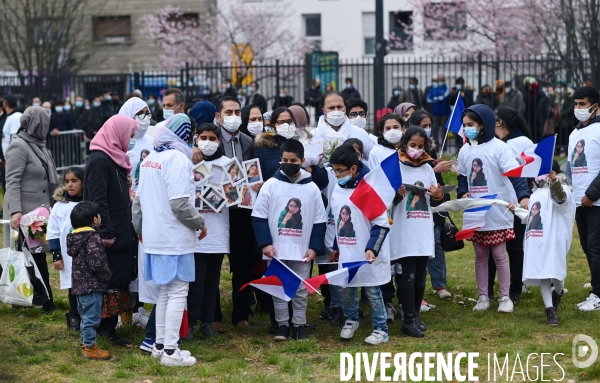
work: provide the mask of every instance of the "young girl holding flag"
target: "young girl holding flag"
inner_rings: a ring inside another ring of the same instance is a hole
[[[458,159],[459,165],[457,198],[479,197],[496,194],[498,199],[511,202],[514,190],[522,207],[528,208],[529,192],[525,178],[508,178],[501,175],[519,165],[508,145],[494,136],[496,121],[493,110],[485,105],[475,105],[462,112],[463,129],[470,143],[461,148]],[[488,295],[488,257],[491,249],[498,271],[501,294],[498,312],[513,312],[514,305],[509,297],[510,275],[506,253],[506,242],[515,238],[512,216],[506,214],[506,210],[494,205],[485,214],[485,222],[478,223],[472,238],[475,250],[476,276],[480,298],[473,310],[487,310],[490,306]],[[468,227],[470,215],[479,213],[466,213],[464,217],[464,227]],[[484,175],[483,180],[474,181],[480,173]]]
[[[429,139],[425,130],[419,127],[410,127],[403,136],[398,154],[403,184],[411,185],[415,188],[407,191],[404,186],[400,189],[394,202],[396,204],[393,215],[394,225],[391,226],[389,241],[392,262],[397,259],[402,268],[399,286],[400,298],[404,314],[404,319],[401,331],[408,336],[417,337],[424,337],[425,327],[420,320],[419,313],[426,283],[426,270],[429,257],[433,257],[435,253],[434,228],[433,218],[430,206],[430,198],[439,202],[444,199],[444,195],[433,170],[429,164],[434,161],[425,150],[429,145]]]

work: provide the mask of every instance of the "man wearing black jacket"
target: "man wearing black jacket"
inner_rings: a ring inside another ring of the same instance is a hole
[[[244,106],[249,105],[256,105],[260,107],[262,112],[265,113],[267,110],[267,102],[264,96],[258,93],[259,88],[259,84],[256,82],[252,82],[250,86],[248,86],[247,95]]]
[[[321,111],[319,106],[320,98],[322,94],[320,87],[320,80],[316,77],[312,82],[311,86],[305,90],[304,101],[304,106],[313,106],[315,113],[315,127],[320,117],[320,111]]]

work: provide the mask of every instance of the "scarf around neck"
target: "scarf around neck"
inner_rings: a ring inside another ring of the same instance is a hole
[[[126,153],[131,138],[137,128],[137,123],[131,118],[121,115],[115,115],[108,119],[92,140],[90,144],[90,150],[99,150],[104,152],[114,161],[116,165],[124,169],[130,174],[132,167],[129,157]]]
[[[317,132],[329,143],[335,143],[337,140],[337,147],[341,146],[349,137],[352,127],[348,118],[346,117],[343,124],[337,131],[332,128],[325,120],[325,116],[324,115],[319,118],[317,128]]]
[[[161,152],[167,150],[176,150],[186,155],[187,159],[191,159],[193,153],[187,142],[189,138],[191,129],[191,123],[189,117],[185,114],[181,113],[175,115],[167,120],[164,126],[158,130],[154,137],[154,147],[157,152]]]

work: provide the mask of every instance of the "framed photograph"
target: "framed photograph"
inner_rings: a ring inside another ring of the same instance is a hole
[[[241,196],[241,200],[239,204],[239,208],[252,209],[254,205],[257,195],[257,193],[252,190],[252,186],[246,183],[238,185],[238,189]]]
[[[203,192],[203,188],[201,187],[196,187],[194,199],[194,207],[197,209],[201,210],[203,206],[202,195]]]
[[[193,167],[192,170],[196,186],[200,186],[206,184],[210,178],[212,174],[210,170],[208,168],[205,163],[205,161],[203,161]]]
[[[237,158],[234,158],[222,165],[226,173],[226,178],[221,182],[228,182],[234,185],[238,185],[246,180],[246,175],[242,167]]]
[[[226,173],[224,167],[220,165],[213,164],[211,170],[211,176],[209,179],[209,183],[213,185],[220,186],[223,182],[227,181]]]
[[[217,213],[220,212],[225,205],[226,201],[225,197],[221,194],[217,188],[210,186],[205,188],[202,195],[202,199],[204,203],[204,207],[209,207]]]
[[[230,182],[228,183],[224,183],[221,187],[220,191],[225,198],[227,207],[239,204],[241,200],[241,195],[237,186]]]
[[[263,182],[263,178],[260,165],[259,159],[251,159],[253,160],[244,161],[242,164],[243,169],[247,177],[247,184],[251,186],[257,183]]]

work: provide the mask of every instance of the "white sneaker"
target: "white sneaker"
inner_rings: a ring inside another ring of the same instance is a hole
[[[481,311],[488,310],[490,307],[490,303],[488,297],[484,295],[481,295],[477,303],[474,307],[473,310],[476,311]]]
[[[435,292],[440,299],[446,299],[451,297],[452,296],[450,292],[449,292],[444,288],[445,289],[436,290]]]
[[[513,312],[514,308],[514,305],[512,301],[508,296],[504,296],[499,299],[499,305],[498,312],[501,313],[509,313]]]
[[[589,297],[580,305],[578,305],[578,309],[581,311],[586,311],[584,312],[592,311],[596,311],[600,310],[600,298],[594,294],[592,292]]]
[[[592,287],[591,283],[585,283],[583,287],[585,289],[592,288]]]
[[[138,308],[138,312],[133,314],[133,324],[145,328],[149,319],[149,317],[147,314],[146,310],[142,307]]]
[[[152,357],[157,359],[161,357],[163,353],[164,349],[164,348],[161,350],[156,349],[155,343],[152,347],[152,349],[151,353]],[[180,350],[178,349],[181,354],[185,356],[191,356],[191,352],[186,350]]]
[[[160,362],[161,365],[168,366],[190,366],[196,364],[196,358],[192,356],[183,354],[179,349],[175,349],[175,351],[172,355],[168,355],[166,352],[162,352]]]
[[[352,339],[355,333],[355,332],[359,327],[359,322],[357,319],[356,321],[350,320],[346,320],[344,326],[341,331],[340,337],[343,339],[347,340]]]
[[[374,330],[365,340],[365,342],[373,345],[377,345],[388,342],[389,339],[388,332],[383,330]]]

